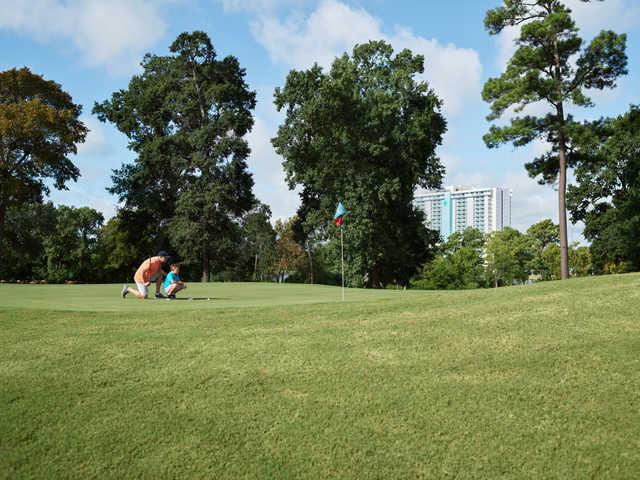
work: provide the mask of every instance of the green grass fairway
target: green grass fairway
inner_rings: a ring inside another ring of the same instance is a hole
[[[640,275],[632,274],[491,290],[460,292],[380,291],[347,290],[347,303],[340,302],[340,288],[266,284],[225,284],[191,285],[184,295],[213,300],[147,301],[119,298],[119,286],[54,286],[0,285],[0,479],[55,478],[350,479],[434,478],[465,479],[636,479],[640,478]]]

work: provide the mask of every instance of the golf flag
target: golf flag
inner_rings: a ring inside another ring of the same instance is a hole
[[[339,203],[336,212],[334,216],[334,221],[337,226],[341,226],[343,222],[343,217],[346,213],[346,211],[342,203],[340,201]]]

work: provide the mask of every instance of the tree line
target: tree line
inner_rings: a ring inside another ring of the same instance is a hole
[[[155,255],[153,250],[142,252],[131,246],[135,244],[122,226],[120,215],[105,221],[101,213],[90,207],[78,208],[44,202],[11,206],[7,213],[7,223],[11,228],[6,229],[3,241],[3,272],[0,280],[11,281],[61,283],[65,282],[108,283],[129,281],[133,270],[140,262],[140,258]],[[224,268],[211,275],[211,280],[226,281],[309,281],[314,278],[325,283],[337,283],[339,278],[325,272],[323,261],[318,251],[314,253],[315,274],[310,272],[304,250],[296,239],[293,227],[295,219],[285,221],[277,220],[274,227],[270,221],[271,212],[266,205],[260,205],[243,216],[238,227],[236,242],[229,250],[230,256]],[[184,277],[191,279],[199,279],[200,269],[186,263]]]
[[[412,282],[412,287],[426,289],[464,289],[487,288],[561,279],[560,244],[560,230],[558,225],[547,219],[534,224],[524,233],[508,227],[501,231],[485,234],[474,228],[468,228],[461,232],[455,232],[444,242],[439,245],[435,257],[431,261],[425,264],[421,271]],[[573,243],[569,249],[569,266],[571,275],[578,277],[599,273],[598,268],[593,262],[590,247]]]
[[[448,283],[457,287],[503,285],[523,280],[525,273],[544,280],[585,272],[570,260],[584,254],[567,243],[565,216],[585,223],[584,237],[591,242],[591,273],[640,270],[638,203],[640,117],[637,106],[617,117],[581,123],[566,112],[569,106],[592,106],[588,91],[615,87],[616,78],[626,73],[625,35],[604,31],[584,46],[569,12],[560,0],[510,0],[487,13],[484,24],[491,35],[510,27],[520,27],[517,49],[501,77],[487,80],[482,97],[491,104],[490,121],[512,115],[510,125],[492,126],[484,139],[490,149],[509,141],[518,147],[540,138],[551,146],[547,153],[525,165],[530,175],[541,182],[558,184],[560,215],[558,238],[537,253],[530,231],[523,234],[509,229],[486,237],[470,231],[455,234],[444,243],[412,203],[415,188],[441,188],[445,171],[437,153],[447,127],[440,98],[420,76],[426,59],[406,49],[396,53],[385,41],[370,41],[337,58],[327,70],[317,65],[303,71],[292,70],[274,93],[274,106],[285,115],[272,144],[282,159],[288,185],[300,190],[300,206],[294,218],[272,224],[270,209],[253,194],[253,178],[246,163],[252,154],[245,137],[252,127],[256,96],[245,80],[246,72],[234,55],[220,58],[206,32],[180,33],[165,55],[147,54],[126,88],[93,105],[92,111],[101,121],[110,123],[127,137],[136,160],[112,171],[110,191],[119,203],[117,215],[105,223],[101,213],[89,208],[56,207],[45,201],[51,187],[61,189],[81,175],[71,158],[88,132],[79,118],[82,109],[61,86],[24,68],[0,71],[0,254],[8,280],[89,281],[121,281],[129,277],[140,260],[163,248],[181,260],[187,279],[277,280],[337,283],[340,249],[337,227],[330,222],[336,203],[346,204],[344,239],[346,285],[361,287],[424,285],[445,288],[443,281],[458,261],[465,273]],[[529,104],[546,101],[551,111],[542,117],[516,115]],[[543,253],[548,262],[557,254],[559,270],[534,265]],[[566,172],[572,168],[577,182],[566,188]],[[523,256],[518,265],[512,268],[511,254]]]
[[[3,254],[6,261],[2,279],[8,281],[110,283],[127,281],[131,274],[131,266],[139,262],[139,255],[131,249],[117,216],[105,222],[101,213],[89,207],[54,206],[50,201],[42,204],[33,203],[9,208],[7,219],[13,227],[6,232],[5,244],[13,247]],[[550,220],[544,220],[532,226],[524,233],[507,227],[503,231],[485,234],[473,228],[454,233],[445,241],[438,243],[431,252],[431,257],[410,279],[409,287],[423,289],[461,289],[484,288],[560,279],[559,226]],[[271,225],[269,208],[264,204],[243,216],[235,250],[225,269],[215,273],[211,279],[219,281],[259,281],[340,284],[340,259],[333,254],[333,248],[327,241],[310,246],[307,238],[297,232],[300,222],[297,216]],[[601,265],[593,261],[590,247],[573,244],[570,248],[570,271],[573,277],[620,271],[620,264]],[[199,270],[186,266],[185,277],[198,278]],[[388,286],[402,286],[397,282],[390,282]]]

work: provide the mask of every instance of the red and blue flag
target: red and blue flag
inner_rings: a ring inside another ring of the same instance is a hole
[[[343,222],[343,218],[346,213],[346,211],[342,203],[340,201],[339,203],[336,212],[334,216],[334,221],[337,226],[341,226]]]

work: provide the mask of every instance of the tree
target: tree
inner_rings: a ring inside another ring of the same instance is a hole
[[[208,281],[211,267],[223,269],[237,252],[237,243],[242,216],[254,206],[253,181],[246,162],[250,151],[244,137],[254,125],[251,111],[255,106],[255,93],[249,90],[244,80],[245,72],[235,57],[229,56],[219,60],[208,36],[204,31],[180,34],[170,47],[171,56],[146,55],[142,64],[144,72],[132,78],[128,90],[114,93],[111,100],[93,106],[102,121],[111,121],[131,139],[131,147],[138,155],[135,165],[127,165],[114,172],[112,192],[118,195],[125,208],[139,213],[156,229],[150,233],[155,239],[169,239],[174,248],[187,263],[199,264],[203,281]]]
[[[108,220],[106,224],[101,227],[97,233],[96,246],[95,245],[96,276],[94,281],[100,281],[108,283],[125,282],[130,281],[141,260],[151,255],[152,247],[148,243],[145,248],[139,250],[140,243],[130,236],[130,230],[123,226],[123,214],[127,212],[122,211],[117,215]]]
[[[571,11],[558,0],[504,0],[504,5],[487,12],[484,25],[492,36],[509,27],[520,26],[520,34],[516,42],[518,48],[508,63],[505,71],[500,77],[488,79],[482,93],[484,101],[491,102],[491,114],[487,117],[490,121],[498,119],[512,106],[518,113],[531,103],[543,102],[550,106],[551,112],[541,118],[530,115],[512,118],[509,125],[502,127],[493,125],[483,139],[490,148],[510,142],[515,146],[523,146],[536,139],[543,139],[552,145],[551,150],[525,166],[532,177],[541,176],[541,183],[558,183],[561,273],[562,280],[568,278],[569,273],[566,210],[566,187],[567,169],[579,159],[571,144],[576,122],[565,112],[571,104],[582,107],[594,105],[585,94],[586,89],[614,88],[617,77],[627,73],[626,36],[603,30],[584,50],[575,24],[570,15]]]
[[[584,235],[591,243],[593,266],[597,272],[619,272],[640,270],[640,185],[640,107],[633,105],[628,112],[616,118],[600,120],[584,124],[583,134],[578,143],[582,159],[576,166],[576,185],[570,187],[568,193],[568,204],[573,221],[583,221],[585,225]]]
[[[572,274],[579,277],[592,275],[593,273],[591,250],[589,246],[580,246],[576,244],[572,246],[570,254],[570,266]]]
[[[305,257],[304,251],[300,245],[296,242],[293,227],[297,219],[293,217],[285,221],[278,219],[275,224],[276,240],[276,254],[270,269],[272,273],[276,275],[278,282],[283,282],[303,265]]]
[[[349,212],[345,220],[344,235],[347,285],[380,287],[392,282],[406,284],[428,257],[434,236],[424,225],[424,218],[412,204],[414,187],[436,188],[441,185],[444,169],[435,153],[447,126],[439,111],[441,102],[425,83],[416,81],[415,76],[424,71],[424,58],[405,49],[393,57],[393,48],[385,42],[378,41],[356,46],[351,55],[346,54],[336,59],[327,74],[317,64],[305,71],[290,71],[284,87],[275,89],[275,104],[278,110],[285,110],[286,117],[272,142],[276,150],[284,159],[283,165],[290,188],[301,187],[301,205],[298,214],[307,232],[321,233],[335,251],[340,251],[336,227],[328,225],[338,201],[342,201]]]
[[[516,281],[523,283],[529,278],[530,272],[529,266],[532,258],[532,249],[529,237],[512,228],[507,227],[502,231],[494,232],[488,236],[486,247],[486,266],[487,280],[497,287],[501,285],[511,285]]]
[[[42,202],[43,196],[48,194],[50,184],[59,189],[64,189],[67,181],[77,179],[80,173],[68,156],[77,153],[77,144],[84,142],[88,130],[79,119],[83,107],[73,103],[71,96],[62,90],[60,85],[33,73],[27,68],[0,71],[0,244],[2,239],[7,209],[14,205]]]
[[[271,213],[270,208],[266,205],[260,204],[245,216],[242,227],[242,252],[250,264],[251,278],[253,281],[263,280],[269,263],[273,258],[275,254],[276,242],[276,232],[270,223]]]
[[[77,208],[61,205],[56,210],[56,224],[54,229],[50,232],[44,243],[44,248],[47,259],[47,274],[50,281],[60,282],[70,280],[79,280],[87,283],[93,280],[97,273],[95,269],[96,263],[95,258],[97,237],[99,229],[104,221],[103,215],[92,208],[86,207]]]
[[[37,203],[30,203],[8,207],[6,214],[7,225],[11,225],[0,242],[0,262],[3,266],[2,279],[15,280],[41,280],[46,279],[46,256],[44,252],[46,238],[56,229],[56,209],[51,202],[41,204]]]
[[[539,280],[544,281],[557,280],[561,279],[560,258],[560,248],[558,243],[549,243],[541,251],[534,251],[534,258],[532,262],[532,273],[539,275]],[[572,258],[570,254],[569,259],[571,264]]]
[[[559,226],[549,219],[545,219],[529,227],[527,231],[527,235],[530,239],[532,248],[531,270],[533,274],[539,275],[541,280],[550,280],[560,278],[560,260],[559,237]]]
[[[530,226],[527,233],[534,243],[534,247],[542,251],[547,245],[559,242],[559,226],[550,219],[545,219]]]
[[[479,288],[485,285],[484,276],[485,278],[483,254],[485,242],[484,236],[478,229],[468,228],[461,232],[454,232],[440,248],[440,254],[432,261],[426,264],[423,271],[423,279],[413,283],[421,288],[432,289],[470,289]]]

